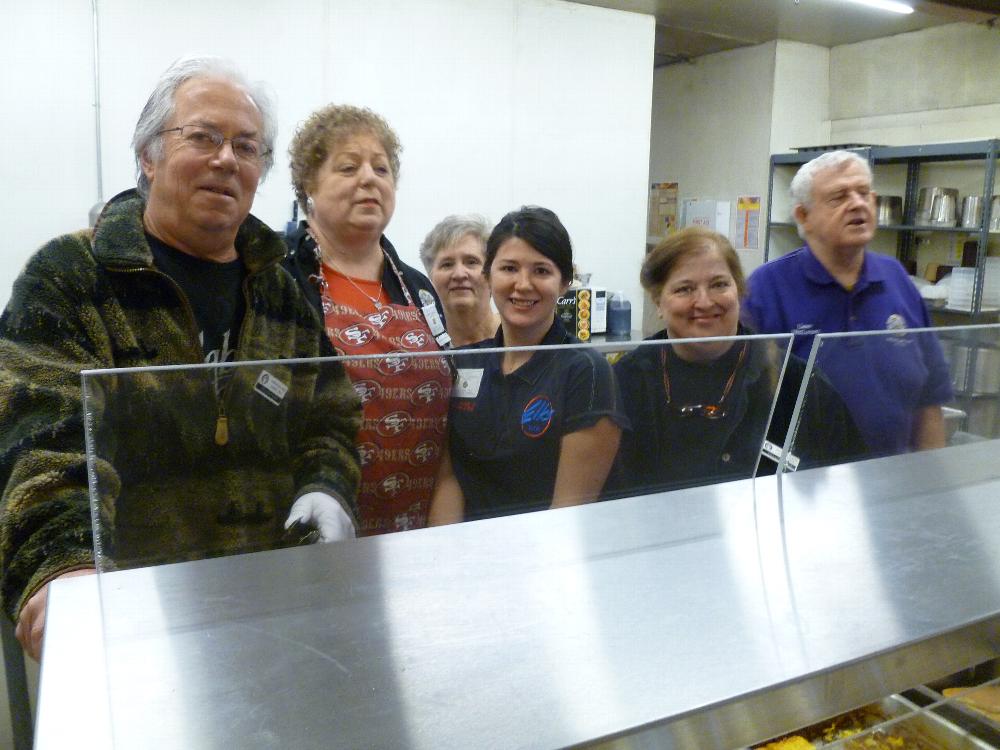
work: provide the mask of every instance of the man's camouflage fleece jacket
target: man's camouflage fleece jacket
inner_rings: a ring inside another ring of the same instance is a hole
[[[335,362],[292,364],[280,360],[331,355],[320,321],[280,263],[286,251],[280,238],[251,215],[241,226],[235,243],[247,270],[243,288],[247,303],[236,355],[238,361],[279,360],[236,368],[217,397],[211,366],[165,371],[123,372],[81,376],[81,370],[203,363],[203,355],[191,306],[174,281],[155,269],[143,226],[144,200],[131,190],[109,201],[95,229],[54,238],[33,256],[14,285],[10,303],[0,319],[0,551],[3,605],[15,619],[26,600],[54,575],[96,563],[88,479],[100,500],[94,513],[100,562],[111,567],[128,567],[285,546],[283,524],[294,498],[314,489],[338,496],[353,519],[359,471],[354,441],[360,422],[360,404],[341,366]],[[89,474],[84,432],[84,388],[92,438]]]

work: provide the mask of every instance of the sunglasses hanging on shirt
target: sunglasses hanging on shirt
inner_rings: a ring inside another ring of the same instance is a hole
[[[734,367],[726,382],[721,395],[717,402],[713,404],[694,404],[676,405],[671,403],[671,391],[667,361],[667,353],[665,348],[661,349],[661,363],[663,375],[663,381],[667,405],[675,411],[682,417],[700,417],[711,420],[724,418],[727,413],[725,403],[735,381],[735,377],[747,354],[749,342],[744,342]]]

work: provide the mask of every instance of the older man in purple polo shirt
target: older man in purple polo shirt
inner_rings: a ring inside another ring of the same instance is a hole
[[[744,308],[747,324],[762,333],[794,332],[800,334],[846,331],[893,330],[893,335],[830,340],[820,349],[818,364],[844,399],[874,456],[944,446],[945,438],[941,405],[952,398],[950,375],[934,333],[906,333],[907,329],[929,327],[930,321],[922,299],[898,260],[865,249],[875,233],[875,198],[870,167],[864,159],[849,151],[835,151],[823,154],[802,166],[791,183],[795,219],[806,245],[757,269],[748,280],[749,293]],[[796,337],[795,354],[806,357],[814,339],[808,335]]]

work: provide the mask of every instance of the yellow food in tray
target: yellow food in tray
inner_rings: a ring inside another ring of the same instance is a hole
[[[970,708],[984,715],[995,722],[1000,723],[1000,686],[993,685],[975,688],[944,688],[943,695],[947,698],[954,698]]]
[[[754,750],[802,750],[817,749],[838,741],[847,740],[842,746],[848,750],[940,750],[940,746],[918,733],[904,721],[893,724],[887,728],[866,732],[890,718],[878,705],[866,706],[799,730],[793,735],[786,736],[758,747]]]
[[[815,745],[799,735],[794,735],[762,746],[760,750],[813,750]]]

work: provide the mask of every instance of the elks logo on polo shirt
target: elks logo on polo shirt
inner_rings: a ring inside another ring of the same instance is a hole
[[[903,347],[912,343],[912,337],[907,333],[908,327],[905,318],[897,312],[889,315],[886,321],[886,330],[891,332],[887,339],[898,347]]]
[[[892,313],[886,320],[886,330],[896,331],[905,330],[907,326],[905,319],[900,315],[896,313]]]
[[[524,408],[521,417],[521,427],[523,434],[531,438],[538,438],[544,435],[551,424],[554,413],[554,406],[548,397],[540,395],[531,399]]]
[[[363,324],[356,324],[342,330],[338,335],[338,339],[348,346],[361,346],[371,341],[374,337],[374,331],[370,326]]]

